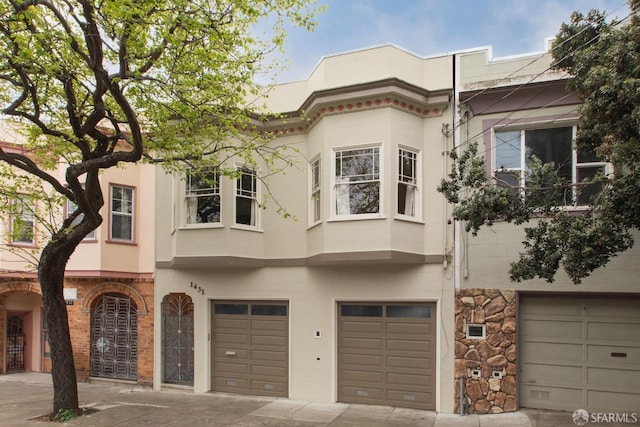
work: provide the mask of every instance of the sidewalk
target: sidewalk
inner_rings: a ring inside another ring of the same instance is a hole
[[[463,416],[391,407],[347,404],[327,404],[266,397],[251,397],[217,393],[194,394],[190,391],[172,390],[155,391],[150,389],[109,382],[79,383],[80,406],[98,409],[96,413],[78,418],[62,424],[53,424],[33,419],[50,412],[52,391],[50,375],[37,373],[0,374],[0,426],[55,426],[59,425],[76,426],[185,426],[294,427],[387,427],[409,427],[413,426],[434,427],[460,426],[467,427],[575,427],[570,414],[565,412],[522,411],[506,414]]]

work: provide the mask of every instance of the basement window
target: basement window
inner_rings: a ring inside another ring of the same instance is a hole
[[[466,324],[466,339],[486,339],[486,328],[484,324]]]

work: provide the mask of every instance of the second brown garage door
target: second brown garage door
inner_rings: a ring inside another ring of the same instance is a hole
[[[217,301],[213,303],[212,328],[212,390],[245,394],[288,397],[288,306],[287,302],[239,301]]]
[[[347,403],[358,403],[384,405],[431,410],[435,410],[435,303],[387,303],[340,303],[338,307],[339,341],[338,378],[338,400]]]

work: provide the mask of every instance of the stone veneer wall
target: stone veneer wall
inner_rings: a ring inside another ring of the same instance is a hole
[[[455,411],[459,414],[459,403],[460,377],[465,377],[468,402],[468,413],[478,414],[512,412],[517,410],[516,345],[516,293],[512,290],[480,289],[456,289],[455,322]],[[466,324],[484,324],[486,328],[486,339],[466,339]],[[476,377],[472,376],[473,369],[480,369],[480,375]],[[501,379],[493,377],[494,372],[500,372]]]

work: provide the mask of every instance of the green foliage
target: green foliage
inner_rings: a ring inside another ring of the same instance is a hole
[[[54,418],[55,421],[62,423],[75,419],[76,417],[74,410],[70,409],[60,409],[57,413]]]
[[[588,209],[578,212],[571,212],[564,208],[570,196],[588,182],[572,185],[557,177],[552,165],[532,164],[526,179],[527,188],[512,188],[496,185],[495,179],[487,177],[484,159],[478,156],[477,149],[473,144],[459,157],[454,154],[452,172],[439,188],[449,202],[457,204],[453,214],[456,219],[466,222],[467,229],[475,233],[483,226],[489,226],[499,220],[517,224],[526,223],[524,247],[519,260],[511,265],[511,280],[519,281],[540,277],[552,283],[559,268],[563,268],[574,283],[578,283],[596,269],[605,265],[615,256],[633,246],[632,232],[640,227],[640,19],[638,12],[639,0],[629,2],[632,13],[624,23],[606,22],[604,12],[592,11],[585,15],[575,12],[568,23],[562,25],[553,43],[554,67],[572,75],[567,87],[583,100],[579,110],[581,116],[575,143],[578,149],[586,152],[593,151],[612,164],[615,173],[609,178],[597,175],[596,180],[604,183],[604,189],[592,200]]]

